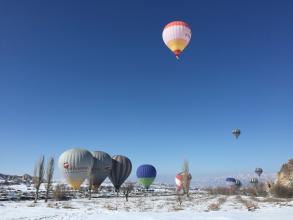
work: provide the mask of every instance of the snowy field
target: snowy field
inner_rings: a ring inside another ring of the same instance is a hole
[[[69,201],[57,202],[49,201],[47,204],[40,200],[36,205],[31,201],[16,202],[12,201],[0,202],[0,219],[30,219],[34,220],[47,219],[55,219],[59,220],[74,219],[125,220],[187,220],[255,220],[293,220],[293,201],[291,200],[269,198],[238,196],[215,196],[204,193],[198,193],[190,195],[190,198],[183,198],[182,204],[180,205],[176,196],[156,196],[148,195],[144,196],[130,197],[127,203],[124,197],[116,198],[112,197],[108,198],[95,198],[90,201],[86,199],[77,199]]]

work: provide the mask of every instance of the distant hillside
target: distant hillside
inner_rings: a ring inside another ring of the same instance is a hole
[[[2,174],[0,172],[0,184],[4,184],[9,185],[16,184],[27,183],[32,181],[32,176],[28,175],[30,174],[25,174],[21,176],[16,175],[12,175]]]

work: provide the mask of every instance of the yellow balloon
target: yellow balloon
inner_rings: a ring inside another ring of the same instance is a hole
[[[166,45],[175,55],[178,60],[179,56],[189,43],[191,38],[191,30],[188,24],[182,21],[174,21],[169,23],[164,27],[164,29],[162,35],[163,40]]]
[[[94,160],[92,154],[88,151],[84,149],[74,148],[73,148],[62,153],[59,158],[59,168],[61,172],[65,178],[68,184],[75,190],[80,188],[80,186],[88,176],[94,162]]]

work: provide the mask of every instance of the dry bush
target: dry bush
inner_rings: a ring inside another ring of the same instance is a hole
[[[206,191],[211,194],[214,195],[233,195],[237,194],[237,190],[235,188],[221,187],[218,187],[214,188],[207,188]]]
[[[244,199],[240,196],[236,198],[239,200],[244,206],[245,204],[245,206],[248,210],[249,211],[256,211],[254,210],[259,209],[258,205],[255,203],[254,203],[251,201]]]
[[[117,207],[112,206],[112,205],[108,203],[104,205],[104,208],[111,211],[117,210]]]
[[[171,207],[173,208],[168,211],[180,211],[185,210],[181,207],[179,207],[174,205],[175,206]]]
[[[47,207],[52,208],[54,208],[59,209],[60,207],[58,203],[49,202],[47,205]]]
[[[122,187],[122,191],[126,199],[127,202],[130,194],[134,189],[134,184],[129,182],[127,183]]]
[[[226,198],[219,198],[217,202],[215,203],[211,203],[208,207],[208,211],[216,211],[220,210],[222,203],[223,205],[226,201]]]
[[[225,196],[225,198],[223,197],[218,199],[218,203],[221,205],[225,203],[227,199]]]
[[[247,188],[243,188],[241,191],[242,194],[252,196],[257,196],[257,189],[254,187],[245,187]]]
[[[282,186],[282,185],[278,183],[273,186],[271,191],[274,196],[281,198],[293,198],[293,186],[289,187]]]
[[[220,204],[218,203],[213,203],[209,205],[208,208],[209,211],[218,211],[220,208]]]
[[[241,192],[242,194],[252,196],[262,196],[264,197],[268,195],[267,188],[265,184],[263,183],[261,183],[255,187],[247,187],[242,189]]]
[[[283,198],[269,197],[267,199],[266,197],[263,201],[262,199],[262,202],[273,203],[279,203],[289,201],[287,199]]]
[[[59,201],[63,201],[68,200],[66,187],[62,184],[57,184],[59,185],[56,185],[54,190],[53,192],[53,196],[54,200]]]
[[[32,204],[28,204],[28,207],[35,207],[37,205],[34,203],[30,203]]]
[[[76,208],[69,204],[64,204],[62,207],[62,208],[67,209],[76,209]]]

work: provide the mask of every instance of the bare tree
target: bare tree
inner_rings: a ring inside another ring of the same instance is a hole
[[[177,194],[177,198],[176,199],[179,205],[180,206],[181,206],[183,201],[181,196],[179,192],[175,193]]]
[[[49,201],[48,200],[49,193],[51,189],[53,176],[54,172],[54,158],[52,157],[50,157],[47,164],[46,177],[47,178],[46,193],[45,202]]]
[[[126,199],[126,201],[128,201],[129,195],[132,191],[133,191],[134,187],[133,183],[129,182],[128,184],[127,182],[123,188],[122,186],[122,190],[124,195]]]
[[[184,160],[183,169],[183,190],[185,194],[186,192],[187,198],[189,195],[190,181],[189,166],[189,162],[186,160]]]
[[[36,189],[35,197],[34,202],[35,203],[37,202],[39,193],[40,185],[42,184],[44,177],[44,156],[42,156],[39,161],[35,163],[34,172],[33,182]]]

